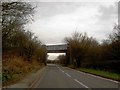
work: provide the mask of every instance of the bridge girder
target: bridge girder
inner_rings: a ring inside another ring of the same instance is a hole
[[[66,53],[67,51],[67,44],[64,44],[60,45],[48,45],[46,46],[47,52],[48,53]]]

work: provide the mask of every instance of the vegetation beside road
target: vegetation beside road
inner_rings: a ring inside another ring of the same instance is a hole
[[[43,64],[46,65],[46,60],[47,54],[46,49],[41,41],[30,31],[25,29],[25,25],[29,22],[32,22],[32,17],[34,13],[34,9],[36,9],[28,2],[14,2],[8,1],[10,2],[2,2],[2,63],[3,66],[2,71],[2,77],[3,85],[8,85],[14,83],[24,77],[27,73],[40,69],[43,65]]]
[[[58,56],[58,60],[57,62],[66,66],[70,66],[70,65],[74,67],[75,68],[88,68],[98,70],[104,70],[109,72],[120,73],[119,71],[120,69],[119,64],[120,66],[120,27],[119,25],[115,25],[112,32],[107,39],[103,40],[101,43],[98,41],[93,37],[89,37],[87,34],[87,33],[74,32],[71,37],[67,37],[66,36],[65,41],[68,45],[67,55],[62,55]]]
[[[78,68],[80,69],[76,69],[83,72],[92,74],[96,75],[110,79],[116,80],[119,81],[120,79],[120,74],[116,73],[108,72],[109,71],[98,70],[92,69],[82,68]]]
[[[112,32],[107,39],[104,39],[101,43],[96,39],[94,37],[90,37],[86,34],[88,33],[74,32],[71,37],[67,37],[66,36],[65,41],[68,45],[66,56],[64,55],[62,55],[58,56],[57,60],[59,61],[55,62],[65,66],[71,67],[75,69],[80,68],[88,68],[86,69],[79,69],[81,70],[85,72],[86,72],[98,75],[109,78],[116,80],[119,80],[120,78],[118,78],[118,77],[120,73],[120,54],[120,27],[119,25],[115,25]]]
[[[24,61],[22,57],[18,57],[14,56],[15,57],[9,57],[11,58],[4,59],[3,64],[3,69],[2,76],[3,86],[9,85],[17,82],[22,79],[28,74],[32,72],[35,72],[45,66],[43,65],[45,64],[40,63],[36,62],[38,61],[32,60],[32,62]]]
[[[0,82],[2,79],[2,74],[0,72]]]
[[[120,73],[117,73],[106,70],[106,71],[102,69],[100,70],[101,69],[88,68],[81,68],[83,67],[79,68],[75,68],[73,65],[69,65],[68,67],[76,70],[90,74],[91,74],[102,77],[114,80],[119,81],[120,81]]]

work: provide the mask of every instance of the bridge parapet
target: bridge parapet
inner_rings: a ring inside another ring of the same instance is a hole
[[[57,52],[58,53],[67,51],[67,44],[64,44],[60,45],[47,45],[46,48],[48,52],[51,52],[56,53]]]

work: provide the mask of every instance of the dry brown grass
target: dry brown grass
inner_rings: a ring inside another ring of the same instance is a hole
[[[43,68],[43,64],[38,63],[36,60],[31,61],[33,62],[24,61],[22,57],[17,57],[13,56],[15,57],[10,57],[6,59],[3,60],[3,86],[8,85],[15,83],[20,80],[27,74],[31,72],[35,72],[41,68],[42,66]]]

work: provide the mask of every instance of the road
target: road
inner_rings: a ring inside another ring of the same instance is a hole
[[[86,90],[94,90],[94,88],[118,88],[118,82],[110,80],[108,80],[103,78],[97,77],[93,75],[88,74],[78,71],[65,67],[59,66],[60,65],[49,64],[44,71],[40,77],[40,78],[34,86],[34,88],[86,88]]]

